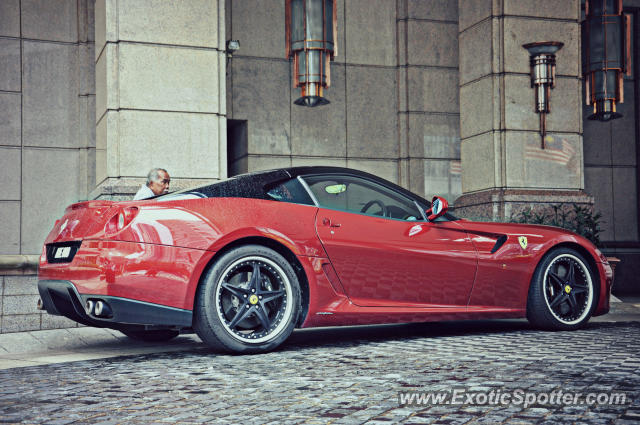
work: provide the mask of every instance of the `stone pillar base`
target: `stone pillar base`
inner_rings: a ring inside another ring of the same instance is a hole
[[[551,213],[554,205],[571,205],[575,204],[592,207],[594,202],[593,196],[588,195],[582,190],[546,190],[512,189],[492,189],[465,194],[456,199],[453,213],[459,217],[481,221],[512,221],[524,211],[530,209],[534,213]]]
[[[102,181],[89,195],[89,199],[96,200],[128,201],[132,199],[137,191],[139,190],[142,184],[146,183],[146,178],[124,177],[118,178],[108,178]],[[171,178],[170,191],[172,192],[184,189],[193,188],[217,181],[219,179],[195,179]]]

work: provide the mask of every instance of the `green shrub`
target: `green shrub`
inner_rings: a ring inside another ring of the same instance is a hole
[[[602,215],[599,213],[595,213],[591,207],[579,205],[574,203],[570,206],[566,204],[558,205],[551,205],[551,209],[534,211],[530,208],[511,218],[512,222],[520,223],[537,224],[554,226],[570,230],[588,239],[597,246],[600,246],[601,221]]]

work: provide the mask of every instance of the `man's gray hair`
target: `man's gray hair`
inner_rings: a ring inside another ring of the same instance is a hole
[[[159,180],[160,176],[159,175],[159,171],[162,171],[168,174],[168,173],[165,169],[161,168],[152,168],[147,175],[147,186],[152,182]]]

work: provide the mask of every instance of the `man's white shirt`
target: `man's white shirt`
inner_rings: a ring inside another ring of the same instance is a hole
[[[155,195],[151,189],[145,185],[142,185],[141,187],[135,195],[133,199],[134,200],[141,200],[150,198],[155,196]]]

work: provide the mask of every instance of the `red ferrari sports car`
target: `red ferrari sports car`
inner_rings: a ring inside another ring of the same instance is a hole
[[[469,319],[526,317],[537,326],[549,329],[574,329],[584,324],[591,316],[608,313],[613,273],[605,257],[586,239],[562,229],[544,226],[466,221],[447,213],[447,201],[437,196],[430,202],[394,184],[364,172],[338,167],[298,167],[245,174],[198,188],[171,193],[147,200],[126,202],[92,201],[71,204],[46,239],[40,260],[38,285],[43,309],[86,325],[116,329],[131,337],[146,340],[166,340],[193,329],[205,343],[220,350],[249,353],[274,349],[287,339],[295,327],[305,327]]]

